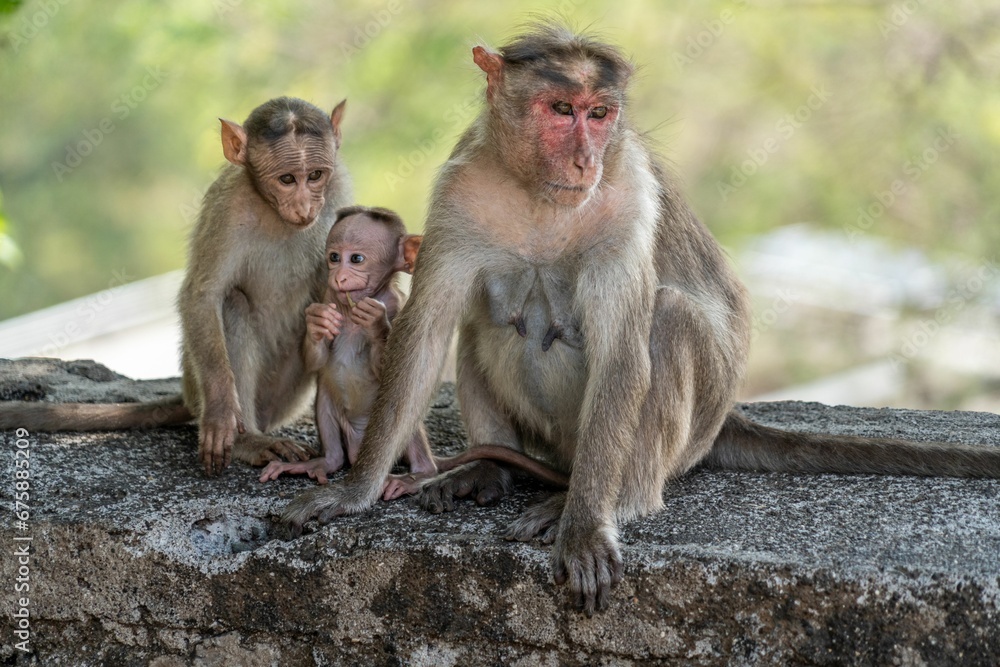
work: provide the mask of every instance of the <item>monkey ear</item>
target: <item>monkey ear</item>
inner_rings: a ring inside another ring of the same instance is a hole
[[[499,90],[501,84],[503,65],[504,67],[503,57],[498,53],[490,51],[484,47],[476,45],[473,49],[473,58],[478,67],[486,73],[487,77],[487,100],[492,101]]]
[[[346,107],[346,97],[333,110],[331,114],[331,123],[335,139],[335,144],[338,149],[341,144],[341,133],[340,126]]]
[[[224,154],[227,160],[233,164],[239,166],[245,166],[247,157],[246,152],[247,136],[245,131],[240,124],[220,118],[222,126],[221,131],[222,146]]]
[[[396,265],[394,268],[397,271],[404,271],[412,274],[415,267],[418,252],[423,240],[423,235],[406,235],[400,239],[399,248]]]

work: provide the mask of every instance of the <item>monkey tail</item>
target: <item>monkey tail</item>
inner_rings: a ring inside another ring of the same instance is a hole
[[[445,458],[434,458],[439,472],[446,472],[464,464],[479,460],[490,460],[507,464],[522,470],[542,482],[557,489],[564,490],[568,488],[569,482],[569,476],[521,452],[516,451],[506,446],[485,444],[473,446],[458,455]]]
[[[183,423],[193,420],[193,415],[184,403],[181,394],[151,402],[104,404],[28,402],[20,401],[0,402],[0,430],[23,428],[32,431],[84,431],[133,429]]]
[[[775,472],[904,475],[995,478],[1000,477],[1000,447],[974,446],[936,442],[918,442],[887,438],[871,438],[786,431],[758,424],[733,411],[728,416],[704,464],[712,468]]]

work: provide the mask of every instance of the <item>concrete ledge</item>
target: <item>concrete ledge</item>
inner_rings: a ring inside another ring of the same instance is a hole
[[[711,665],[995,665],[1000,655],[997,608],[1000,591],[1000,526],[996,518],[1000,483],[993,481],[694,472],[665,489],[666,511],[622,528],[626,573],[609,612],[589,620],[568,609],[565,593],[550,582],[547,548],[539,544],[510,544],[498,535],[543,489],[526,483],[495,508],[464,505],[450,515],[428,516],[406,501],[380,505],[368,515],[347,518],[288,543],[269,539],[272,518],[309,480],[258,484],[255,470],[236,464],[220,480],[205,479],[196,464],[195,429],[189,426],[149,432],[29,435],[31,516],[24,531],[8,517],[0,525],[4,625],[0,658],[5,664],[130,665],[584,665],[672,664]],[[745,405],[746,413],[763,422],[796,429],[1000,444],[1000,417],[992,414],[863,409],[787,402]],[[132,382],[91,363],[26,360],[0,363],[0,397],[51,400],[138,400],[177,391],[177,381]],[[444,387],[427,420],[437,450],[449,454],[461,446],[462,434],[450,386]],[[3,468],[0,497],[9,513],[13,505],[16,435],[1,433]],[[13,616],[20,596],[30,597],[30,655],[16,650]],[[13,594],[18,572],[15,537],[31,537],[30,594]],[[315,427],[305,419],[288,431],[313,441]]]

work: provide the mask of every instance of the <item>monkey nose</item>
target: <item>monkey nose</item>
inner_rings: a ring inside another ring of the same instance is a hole
[[[586,171],[593,168],[595,160],[593,151],[588,150],[578,152],[574,157],[574,164],[582,171]]]
[[[312,206],[306,205],[295,206],[294,212],[298,222],[301,224],[307,224],[312,222],[315,216],[313,215]]]

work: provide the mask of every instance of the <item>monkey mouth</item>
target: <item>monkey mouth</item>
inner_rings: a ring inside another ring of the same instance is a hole
[[[337,290],[343,299],[343,301],[347,303],[349,307],[353,309],[356,305],[358,301],[362,300],[364,297],[362,290]]]
[[[580,186],[566,185],[550,181],[546,181],[546,185],[551,188],[557,190],[582,193],[586,192],[590,189],[585,186]]]

